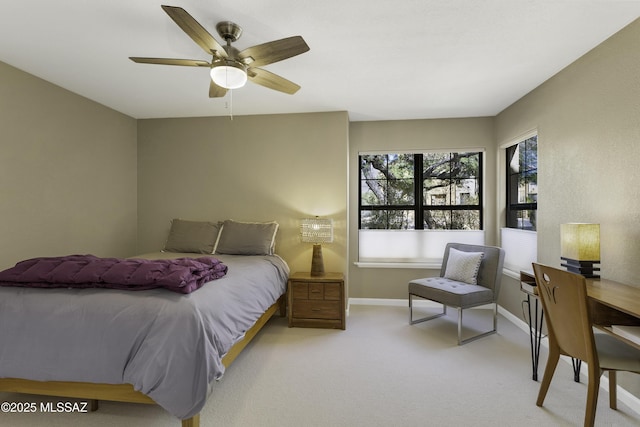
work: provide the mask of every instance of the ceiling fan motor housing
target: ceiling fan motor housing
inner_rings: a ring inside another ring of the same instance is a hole
[[[227,43],[234,42],[238,40],[242,34],[242,28],[238,25],[230,21],[223,21],[216,24],[216,29],[218,33]]]

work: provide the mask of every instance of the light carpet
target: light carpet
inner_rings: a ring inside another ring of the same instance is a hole
[[[539,383],[531,380],[531,361],[528,335],[503,317],[499,318],[498,333],[462,346],[457,346],[455,310],[447,317],[409,326],[407,307],[351,305],[346,331],[287,327],[287,319],[274,317],[227,371],[201,413],[201,427],[283,427],[468,426],[516,425],[521,426],[582,426],[586,401],[586,383],[574,383],[570,365],[560,362],[543,408],[535,406]],[[0,426],[30,426],[128,426],[179,427],[180,422],[160,408],[148,405],[101,402],[98,412],[81,414],[53,413],[0,413]],[[608,393],[601,388],[596,418],[596,426],[640,426],[640,416],[620,402],[617,412],[608,408]],[[490,310],[472,310],[465,318],[465,323],[482,329],[490,326]],[[49,402],[52,398],[0,393],[0,402]],[[540,378],[546,361],[546,350],[543,349],[540,362]]]

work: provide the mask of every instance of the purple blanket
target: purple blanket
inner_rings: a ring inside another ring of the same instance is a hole
[[[162,287],[178,293],[190,293],[200,288],[204,283],[223,277],[227,271],[227,266],[214,257],[165,259],[159,260],[135,259],[101,258],[91,255],[70,255],[61,257],[42,257],[21,261],[11,268],[0,272],[0,286],[15,286],[49,288],[69,287],[78,288],[109,288],[127,290],[145,290]]]

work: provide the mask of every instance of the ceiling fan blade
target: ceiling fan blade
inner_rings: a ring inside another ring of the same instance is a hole
[[[212,65],[206,61],[198,60],[182,59],[160,58],[133,57],[132,57],[128,58],[137,63],[157,64],[164,65],[190,66],[201,67],[209,67]]]
[[[309,47],[301,36],[290,37],[258,45],[245,49],[239,53],[239,57],[243,59],[246,64],[255,67],[261,66],[273,63],[301,54],[310,50]]]
[[[275,90],[289,94],[295,94],[300,88],[300,86],[284,78],[263,69],[257,68],[248,68],[247,73],[248,79],[255,83],[266,87]]]
[[[162,8],[186,34],[190,36],[207,54],[214,54],[220,57],[226,58],[228,55],[224,49],[205,28],[200,25],[190,14],[180,7],[161,5]]]
[[[224,97],[228,90],[217,85],[212,81],[214,80],[210,80],[209,97],[212,98]]]

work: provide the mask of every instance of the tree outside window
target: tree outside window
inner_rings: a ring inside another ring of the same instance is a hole
[[[461,153],[437,152],[439,153],[360,155],[360,229],[437,229],[478,230],[482,229],[482,212],[481,208],[482,190],[481,180],[482,172],[482,156],[479,152]]]

